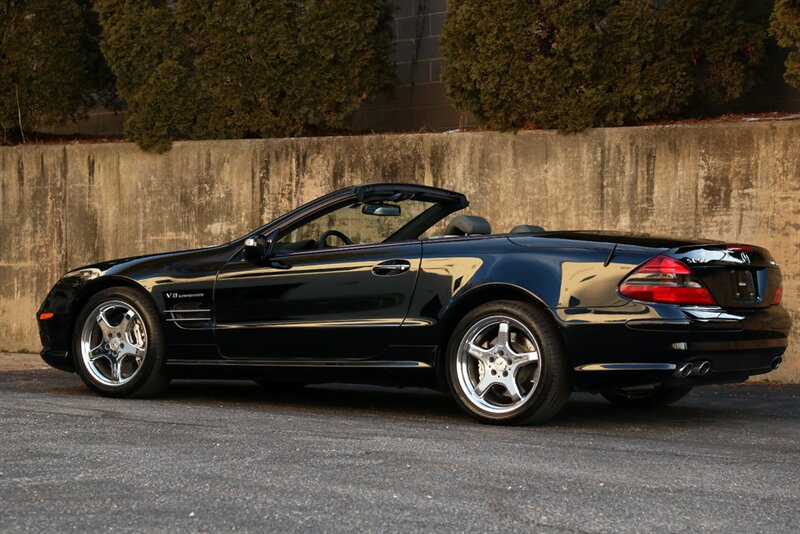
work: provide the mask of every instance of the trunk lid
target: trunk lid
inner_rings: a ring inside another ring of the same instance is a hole
[[[707,287],[720,307],[727,308],[761,308],[770,306],[776,292],[782,285],[781,273],[777,263],[766,249],[750,245],[717,243],[719,244],[690,245],[680,246],[670,250],[666,254],[686,264]]]
[[[630,234],[625,232],[603,231],[550,231],[542,233],[527,234],[523,233],[508,235],[508,239],[516,244],[523,246],[541,246],[557,242],[561,245],[566,245],[570,242],[574,242],[576,247],[584,243],[589,242],[606,244],[611,246],[616,245],[651,248],[655,250],[663,250],[692,245],[709,245],[723,244],[719,241],[699,240],[670,237]]]
[[[536,234],[509,234],[508,239],[521,246],[536,247],[556,245],[560,247],[580,246],[592,242],[609,249],[614,249],[617,255],[626,250],[633,250],[654,257],[660,253],[684,262],[708,288],[718,305],[724,308],[764,308],[771,305],[777,289],[782,287],[782,277],[778,264],[766,249],[751,245],[727,243],[720,241],[629,234],[620,232],[563,231],[552,231]]]

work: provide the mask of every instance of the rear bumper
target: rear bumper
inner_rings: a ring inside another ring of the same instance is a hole
[[[645,307],[639,303],[620,307],[614,314],[605,313],[593,314],[593,320],[580,323],[568,319],[563,329],[575,372],[576,386],[581,389],[598,389],[659,383],[675,387],[744,381],[751,376],[770,372],[787,347],[791,320],[785,309],[779,305],[749,310],[724,310],[708,308],[682,308],[674,306]],[[705,376],[678,377],[675,371],[685,363],[696,363],[710,361],[711,371]],[[631,312],[626,318],[625,307]]]

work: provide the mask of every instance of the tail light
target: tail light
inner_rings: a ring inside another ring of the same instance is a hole
[[[782,289],[780,286],[776,291],[771,302],[772,305],[779,304],[781,304],[780,303],[782,299]]]
[[[657,256],[639,267],[628,276],[619,286],[619,290],[622,295],[631,299],[652,302],[686,305],[708,305],[715,306],[716,302],[710,292],[686,265],[679,261],[666,256]]]

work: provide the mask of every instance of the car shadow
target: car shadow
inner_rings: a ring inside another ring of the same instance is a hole
[[[226,404],[231,410],[239,407],[260,410],[275,410],[287,414],[292,412],[362,416],[385,416],[411,420],[432,419],[455,424],[480,424],[461,411],[451,397],[434,390],[418,388],[401,388],[359,385],[330,384],[309,386],[289,391],[271,390],[247,381],[174,380],[166,391],[153,400],[181,404]],[[573,393],[560,415],[538,428],[588,429],[633,428],[643,424],[652,429],[703,426],[714,424],[739,424],[744,422],[778,419],[793,423],[797,420],[797,400],[800,396],[800,386],[772,386],[749,384],[698,388],[676,404],[659,408],[636,410],[613,405],[599,396],[586,393]],[[68,375],[52,370],[30,370],[2,373],[7,380],[11,379],[28,392],[98,399],[96,395],[86,388],[75,375]]]
[[[466,423],[477,422],[462,412],[451,397],[440,392],[428,389],[332,384],[309,386],[290,391],[271,391],[247,381],[174,381],[159,398],[175,402],[228,402],[240,406],[267,407],[284,411],[294,409],[311,410],[316,412],[359,415],[364,413],[392,415],[393,417],[424,418],[438,418]],[[664,425],[673,428],[677,425],[705,425],[712,421],[718,421],[737,417],[736,413],[723,406],[706,406],[685,400],[670,406],[638,410],[616,406],[606,401],[601,396],[585,393],[574,393],[560,414],[545,426],[590,428],[613,425]]]
[[[419,388],[408,388],[342,384],[313,385],[287,390],[280,389],[272,390],[247,381],[197,381],[181,380],[172,382],[167,390],[158,398],[176,401],[221,401],[239,404],[289,408],[293,407],[341,412],[350,411],[357,413],[365,411],[401,414],[422,414],[434,416],[460,416],[461,412],[450,397],[434,390]]]

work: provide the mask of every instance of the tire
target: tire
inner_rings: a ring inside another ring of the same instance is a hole
[[[525,303],[514,301],[495,301],[478,306],[461,319],[451,337],[445,356],[446,381],[453,396],[462,409],[482,422],[496,424],[524,424],[541,423],[555,416],[564,406],[572,390],[568,360],[555,324],[546,313]]]
[[[155,395],[163,390],[169,381],[165,365],[165,348],[163,326],[154,303],[145,295],[134,289],[126,287],[112,287],[101,291],[89,298],[77,317],[72,336],[72,351],[77,372],[85,384],[95,392],[107,397],[147,397]]]
[[[618,390],[601,392],[603,397],[614,404],[625,407],[637,409],[654,408],[668,405],[678,401],[687,395],[692,389],[690,386],[685,388],[669,389],[656,389],[640,392]]]

